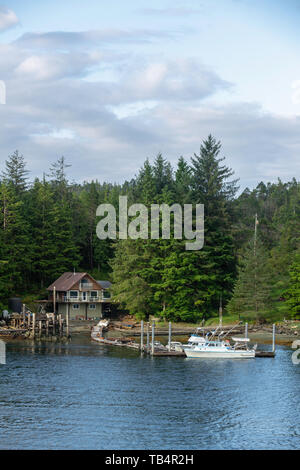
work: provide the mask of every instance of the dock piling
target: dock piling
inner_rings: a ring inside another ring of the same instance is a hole
[[[68,338],[69,336],[69,304],[67,304],[66,320],[66,332]]]
[[[144,350],[144,322],[145,321],[141,320],[141,340],[140,347],[142,353]]]
[[[245,326],[245,338],[248,338],[248,323],[246,323]]]
[[[173,323],[169,322],[169,333],[168,346],[168,350],[171,351],[171,347],[172,331],[172,324]]]
[[[60,336],[62,336],[63,330],[63,323],[62,316],[60,313],[58,318],[59,324],[59,332]]]
[[[148,321],[147,323],[147,352],[149,352],[150,340],[150,330],[149,332],[150,326]]]
[[[152,337],[151,352],[153,356],[154,353],[154,346],[155,330],[155,321],[153,321],[152,326]]]
[[[272,351],[275,355],[275,346],[276,348],[275,344],[276,330],[276,325],[274,324],[273,323],[272,339]]]
[[[22,308],[23,324],[25,328],[26,325],[26,308],[25,304],[22,304]]]
[[[34,312],[32,315],[32,327],[33,337],[35,336],[35,332],[36,320],[36,315]]]

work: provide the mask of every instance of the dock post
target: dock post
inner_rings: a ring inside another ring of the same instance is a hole
[[[155,330],[155,321],[153,321],[152,326],[152,339],[151,352],[153,356],[154,353],[154,346]]]
[[[276,330],[276,326],[277,325],[273,324],[272,342],[272,351],[275,355],[275,342]]]
[[[28,328],[30,331],[31,321],[31,314],[32,313],[28,312]]]
[[[49,321],[47,318],[46,323],[46,335],[48,338],[49,334]]]
[[[246,323],[245,326],[245,338],[248,338],[248,323]]]
[[[66,321],[66,332],[68,338],[69,336],[69,304],[67,303]]]
[[[26,308],[25,304],[22,304],[22,308],[23,322],[23,327],[27,326],[26,325]]]
[[[35,336],[35,332],[36,320],[36,315],[34,312],[32,315],[33,319],[32,317],[32,325],[33,337]]]
[[[39,336],[43,335],[42,334],[42,321],[40,320],[38,325],[39,329]]]
[[[149,352],[150,343],[150,339],[149,322],[147,322],[147,352]]]
[[[62,336],[62,332],[63,328],[62,323],[62,316],[60,313],[58,317],[59,325],[59,335]]]
[[[141,340],[140,347],[142,353],[144,350],[144,322],[145,321],[141,320]]]
[[[56,288],[54,285],[53,290],[53,306],[54,316],[56,312]]]
[[[172,325],[170,321],[169,324],[169,333],[168,348],[169,352],[171,351],[171,347],[172,331]]]

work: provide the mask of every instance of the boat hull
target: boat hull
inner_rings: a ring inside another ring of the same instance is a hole
[[[192,350],[189,348],[185,348],[184,351],[187,357],[190,358],[211,358],[234,359],[248,359],[255,358],[255,351],[225,351],[227,352],[219,351],[221,352],[213,351],[198,351]]]

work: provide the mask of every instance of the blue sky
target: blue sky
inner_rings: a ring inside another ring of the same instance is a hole
[[[2,165],[7,155],[17,148],[24,154],[33,176],[40,175],[62,153],[71,164],[70,176],[79,181],[92,179],[122,181],[134,175],[146,157],[153,158],[160,151],[175,164],[180,154],[188,158],[199,150],[200,143],[210,132],[223,142],[223,153],[241,181],[241,187],[252,186],[262,180],[290,179],[299,175],[300,127],[300,96],[299,25],[300,3],[295,0],[249,0],[151,1],[125,1],[73,0],[53,1],[13,0],[0,7],[0,78],[7,86],[7,104],[0,105]]]

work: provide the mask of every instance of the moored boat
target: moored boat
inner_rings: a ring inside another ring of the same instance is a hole
[[[255,358],[255,347],[249,350],[248,346],[249,338],[232,338],[234,342],[232,346],[228,340],[206,341],[203,343],[196,344],[191,347],[183,347],[185,353],[188,358],[211,358],[246,359]]]

